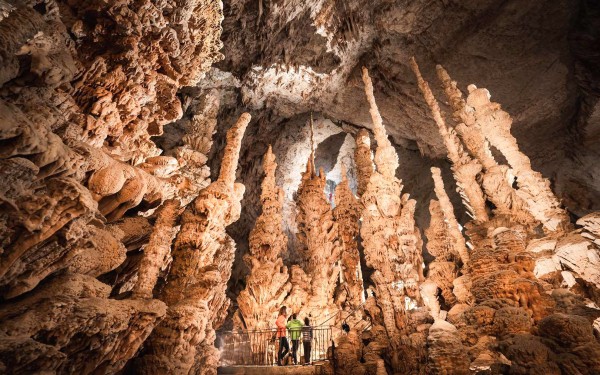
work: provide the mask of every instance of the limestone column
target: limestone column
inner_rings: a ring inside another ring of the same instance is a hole
[[[552,232],[565,230],[570,227],[568,214],[561,206],[560,202],[551,190],[549,181],[538,172],[532,170],[529,157],[520,151],[516,138],[511,134],[512,118],[507,112],[501,109],[500,104],[490,101],[489,91],[483,88],[478,88],[474,85],[468,86],[469,94],[466,100],[467,106],[473,111],[473,115],[487,140],[502,153],[513,170],[517,178],[518,194],[528,205],[533,216],[543,224],[546,231]]]
[[[148,243],[144,249],[144,255],[139,268],[137,281],[133,291],[133,296],[139,298],[152,298],[154,286],[156,285],[161,268],[165,265],[170,252],[172,242],[176,232],[175,225],[177,217],[180,211],[180,203],[176,200],[172,199],[165,202],[159,210],[153,230]]]
[[[488,215],[485,206],[485,201],[483,193],[476,179],[482,168],[481,164],[471,158],[465,150],[460,140],[453,129],[448,127],[444,118],[441,113],[438,103],[433,94],[428,84],[422,77],[418,66],[413,56],[411,59],[411,66],[416,77],[418,85],[431,112],[447,150],[447,154],[452,166],[451,168],[456,179],[457,186],[457,190],[463,199],[463,203],[467,209],[470,216],[477,221],[488,221]]]
[[[371,143],[369,133],[365,128],[358,131],[355,137],[356,146],[354,155],[357,172],[357,176],[358,184],[357,193],[359,197],[364,193],[368,184],[370,177],[373,172],[373,163],[371,149]]]
[[[322,170],[316,175],[314,168],[312,152],[297,193],[297,198],[296,202],[297,210],[296,222],[298,227],[298,238],[300,245],[299,251],[303,260],[303,267],[310,280],[310,296],[308,302],[302,309],[303,314],[312,316],[319,323],[338,311],[333,302],[333,294],[338,281],[339,271],[340,247],[338,237],[338,227],[334,220],[331,204],[327,200],[324,193],[326,182],[325,175]]]
[[[483,134],[480,126],[476,121],[472,112],[468,109],[461,92],[456,85],[450,78],[444,68],[438,65],[437,72],[445,92],[454,111],[453,117],[458,124],[456,129],[470,154],[474,157],[483,165],[484,173],[482,177],[484,190],[487,197],[496,207],[498,212],[509,213],[521,223],[531,223],[535,221],[526,203],[519,197],[511,186],[512,180],[511,172],[507,166],[499,165],[492,155],[488,143]]]
[[[358,246],[357,237],[359,233],[359,223],[362,207],[357,199],[352,192],[349,185],[345,169],[342,167],[342,180],[337,186],[335,192],[335,207],[333,211],[333,215],[338,226],[339,236],[341,243],[341,260],[343,280],[347,295],[346,300],[353,310],[362,304],[363,286],[362,273],[360,263],[360,257]]]
[[[362,198],[363,208],[363,220],[360,232],[362,237],[366,261],[368,266],[375,269],[371,279],[374,283],[377,304],[381,310],[385,327],[393,348],[398,348],[401,341],[402,331],[405,327],[405,297],[418,292],[418,282],[421,277],[421,250],[418,246],[420,239],[416,237],[414,229],[414,220],[411,216],[414,212],[414,201],[408,199],[407,195],[401,198],[402,184],[395,176],[395,171],[398,166],[398,157],[388,138],[374,98],[372,83],[367,70],[363,68],[363,81],[373,123],[373,130],[377,144],[375,156],[376,171],[373,172]]]
[[[200,374],[215,374],[219,355],[214,345],[214,330],[225,316],[228,302],[225,292],[235,253],[235,242],[225,233],[225,228],[239,218],[241,209],[240,204],[244,191],[244,185],[235,182],[235,174],[243,135],[250,120],[250,114],[244,113],[227,133],[227,142],[218,179],[200,192],[199,196],[186,208],[181,219],[181,229],[176,239],[173,249],[173,261],[168,279],[161,298],[168,306],[167,316],[155,329],[146,343],[146,349],[139,361],[138,369],[143,374],[162,374],[166,373],[181,374],[198,373],[193,367],[195,363],[202,363]]]
[[[450,200],[446,193],[440,169],[432,166],[431,170],[434,183],[434,189],[439,202],[440,208],[443,213],[444,219],[453,242],[453,247],[459,255],[464,267],[468,267],[470,260],[469,254],[467,248],[465,239],[462,233],[458,222],[454,214],[454,209]]]
[[[282,189],[276,185],[275,174],[277,165],[270,145],[263,159],[263,167],[265,176],[261,186],[262,190],[261,194],[262,212],[258,218],[249,236],[249,254],[243,258],[251,271],[246,279],[246,287],[240,293],[237,299],[239,309],[246,329],[252,330],[269,328],[273,326],[278,310],[291,287],[289,281],[288,269],[283,264],[281,254],[287,250],[287,237],[283,230],[283,223],[282,210],[284,193]]]

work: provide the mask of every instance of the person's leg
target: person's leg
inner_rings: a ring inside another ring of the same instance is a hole
[[[294,364],[297,364],[297,353],[299,342],[299,340],[292,340],[292,350],[293,360]]]
[[[282,358],[289,354],[290,349],[288,341],[286,337],[283,337],[282,340],[283,340],[284,352],[282,354]]]
[[[285,338],[281,337],[279,339],[279,345],[277,359],[277,364],[280,365],[281,365],[282,356],[283,348],[284,348],[283,341],[283,339]]]
[[[310,350],[310,342],[304,341],[303,342],[303,346],[304,354],[303,359],[304,364],[306,364],[309,362]]]

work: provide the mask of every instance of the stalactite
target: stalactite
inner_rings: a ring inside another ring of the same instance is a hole
[[[468,88],[469,94],[466,100],[466,104],[475,121],[488,141],[502,153],[513,170],[517,178],[518,194],[527,204],[532,215],[543,224],[545,229],[550,232],[563,231],[570,227],[569,218],[565,210],[560,207],[560,202],[550,188],[550,182],[539,173],[532,170],[529,157],[519,150],[517,141],[511,133],[512,119],[508,113],[502,110],[499,104],[491,101],[489,91],[471,84]]]
[[[358,131],[355,137],[356,147],[354,157],[357,170],[357,176],[358,184],[357,193],[359,197],[365,192],[370,178],[373,172],[373,163],[371,149],[371,143],[369,133],[365,128]]]
[[[227,133],[227,141],[218,179],[203,190],[190,206],[184,212],[180,231],[176,239],[172,253],[173,261],[166,285],[160,298],[168,305],[167,316],[149,337],[144,355],[138,361],[143,373],[189,373],[196,362],[206,364],[201,373],[214,375],[218,354],[211,340],[214,336],[214,331],[224,316],[228,303],[225,293],[226,286],[231,270],[235,249],[235,244],[225,231],[225,227],[238,219],[240,214],[240,202],[244,192],[244,185],[235,182],[235,174],[243,135],[250,120],[250,114],[244,113]]]
[[[422,77],[414,56],[411,60],[411,66],[416,77],[418,85],[430,109],[435,122],[446,147],[448,158],[452,165],[452,170],[456,179],[457,189],[463,199],[463,203],[474,220],[479,221],[488,221],[488,215],[485,206],[485,200],[481,188],[477,182],[477,175],[482,171],[482,166],[468,155],[458,137],[453,129],[448,127],[441,113],[438,103],[433,94],[428,84]]]
[[[261,186],[262,213],[257,219],[254,227],[249,236],[249,249],[250,253],[243,258],[251,270],[246,280],[246,288],[240,292],[237,301],[246,328],[251,330],[271,328],[276,318],[278,309],[291,288],[287,267],[283,266],[282,255],[287,249],[287,237],[283,231],[283,223],[282,210],[284,193],[282,189],[276,185],[275,172],[277,165],[270,145],[263,161],[265,176]]]
[[[317,176],[314,171],[311,152],[306,169],[302,177],[302,181],[297,193],[297,212],[296,221],[298,228],[298,239],[301,246],[299,250],[302,256],[304,269],[310,280],[310,296],[308,302],[302,309],[303,314],[310,315],[324,321],[326,316],[337,312],[333,302],[333,294],[338,281],[339,269],[338,262],[340,258],[340,246],[338,236],[338,225],[334,220],[331,205],[327,200],[324,193],[326,181],[322,169]]]
[[[338,227],[342,250],[341,251],[341,260],[343,280],[343,285],[346,290],[346,301],[353,310],[359,307],[362,303],[363,287],[363,283],[357,239],[359,232],[359,220],[362,207],[359,202],[350,189],[345,169],[342,167],[342,180],[337,186],[335,192],[335,207],[333,211],[333,215]]]
[[[176,235],[175,224],[179,211],[180,203],[176,200],[169,200],[161,207],[156,219],[150,239],[144,250],[144,257],[139,268],[137,281],[133,291],[134,298],[152,298],[154,289],[161,269],[167,262],[172,242],[175,235]]]

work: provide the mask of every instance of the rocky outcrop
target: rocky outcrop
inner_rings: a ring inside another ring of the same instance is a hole
[[[243,135],[250,120],[250,115],[244,112],[228,132],[226,149],[224,154],[218,179],[202,191],[190,206],[184,211],[181,221],[181,229],[175,241],[172,253],[173,261],[166,285],[160,297],[168,306],[167,315],[153,332],[145,346],[145,353],[139,360],[140,371],[144,373],[190,373],[195,371],[194,366],[202,369],[201,373],[210,374],[215,373],[219,355],[217,350],[214,346],[215,330],[222,323],[229,303],[225,291],[230,276],[235,250],[235,244],[225,231],[226,226],[239,218],[241,201],[245,186],[235,182],[237,164]]]
[[[239,309],[245,328],[251,330],[272,328],[278,311],[291,288],[287,267],[283,266],[282,253],[287,252],[287,237],[283,231],[283,219],[282,215],[283,197],[283,190],[276,185],[275,176],[276,166],[275,157],[270,146],[264,157],[263,166],[265,177],[261,186],[262,212],[250,234],[250,253],[244,258],[251,272],[246,279],[246,287],[240,293],[237,299]]]

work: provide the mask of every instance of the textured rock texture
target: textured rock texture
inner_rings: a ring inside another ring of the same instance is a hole
[[[282,256],[287,250],[287,237],[283,231],[283,222],[282,211],[284,194],[282,189],[276,185],[275,172],[277,165],[270,146],[263,159],[263,168],[265,172],[265,177],[262,184],[261,198],[263,210],[250,234],[250,253],[244,258],[251,271],[246,279],[246,287],[239,295],[237,300],[244,327],[251,330],[271,328],[277,317],[277,313],[285,298],[290,291],[291,285],[288,281],[289,277],[288,270],[283,264]]]
[[[178,91],[183,86],[196,84],[215,61],[220,60],[222,4],[211,1],[181,1],[174,3],[147,1],[112,2],[82,1],[0,1],[0,174],[4,180],[0,195],[0,292],[2,296],[0,367],[7,373],[117,373],[127,364],[166,313],[165,303],[153,298],[155,286],[164,280],[172,239],[176,231],[179,201],[190,195],[190,186],[203,183],[179,170],[187,159],[158,148],[150,137],[162,134],[164,126],[180,118],[183,113]]]
[[[244,113],[227,133],[227,143],[218,179],[200,192],[198,196],[187,208],[181,220],[181,228],[173,247],[173,261],[166,285],[161,294],[161,298],[168,306],[167,315],[156,328],[146,343],[145,352],[139,360],[140,371],[144,373],[192,373],[215,374],[219,356],[218,350],[214,346],[215,331],[223,322],[229,303],[226,293],[227,282],[230,278],[235,250],[235,242],[226,234],[225,227],[238,219],[241,211],[240,203],[245,189],[244,185],[235,182],[237,165],[243,135],[250,120],[250,114]]]

